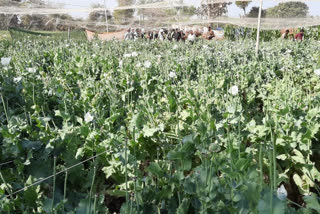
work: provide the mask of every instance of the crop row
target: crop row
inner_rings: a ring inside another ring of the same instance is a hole
[[[320,50],[318,42],[311,40],[298,43],[287,41],[262,43],[259,55],[255,55],[253,42],[245,40],[236,42],[228,41],[213,42],[199,41],[193,45],[158,41],[148,42],[127,42],[26,41],[0,42],[0,91],[0,140],[1,144],[0,163],[11,162],[1,167],[0,210],[7,213],[192,213],[284,213],[305,213],[320,212],[319,191],[320,83]],[[41,179],[66,169],[82,161],[80,165],[16,194],[12,194]],[[87,159],[102,153],[95,158]]]

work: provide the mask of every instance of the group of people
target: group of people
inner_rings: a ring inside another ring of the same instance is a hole
[[[196,38],[200,37],[204,39],[211,40],[215,37],[214,31],[212,30],[210,26],[201,30],[186,30],[188,29],[182,30],[177,28],[168,30],[169,29],[162,28],[159,30],[147,31],[146,33],[144,29],[133,29],[129,28],[126,33],[124,37],[125,40],[135,40],[140,39],[155,40],[159,40],[164,41],[162,40],[175,41],[187,41],[191,43],[195,42]]]
[[[282,34],[281,38],[284,39],[290,39],[299,41],[303,40],[304,36],[304,29],[301,29],[300,32],[294,35],[292,31],[291,34],[289,29],[285,29],[287,30]]]

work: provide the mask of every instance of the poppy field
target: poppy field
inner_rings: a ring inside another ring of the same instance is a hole
[[[195,213],[208,214],[214,213],[269,214],[320,213],[320,42],[312,40],[297,42],[277,40],[262,43],[259,55],[254,54],[255,43],[249,40],[233,41],[198,41],[193,44],[158,41],[91,42],[56,40],[21,40],[9,42],[0,40],[0,213],[81,213],[164,214],[170,213],[187,214]]]

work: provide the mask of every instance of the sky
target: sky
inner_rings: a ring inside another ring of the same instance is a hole
[[[103,5],[104,4],[104,0],[68,0],[66,4],[66,0],[44,0],[46,1],[54,3],[61,3],[65,4],[64,8],[81,8],[90,7],[94,4],[95,4],[99,3]],[[307,4],[309,7],[309,11],[310,15],[315,16],[320,16],[320,1],[314,1],[312,2],[308,2]],[[239,8],[233,3],[233,4],[229,6],[228,11],[228,16],[233,17],[238,17],[243,14],[243,10]],[[272,7],[278,4],[278,2],[266,0],[264,0],[263,3],[263,8],[265,9],[271,7]],[[117,6],[117,0],[105,0],[107,5],[107,8],[113,8]],[[197,6],[201,5],[200,4],[200,0],[185,0],[183,1],[187,4],[191,4]],[[88,13],[72,13],[71,15],[78,18],[86,18],[88,17]],[[259,1],[254,1],[249,4],[249,5],[247,9],[247,12],[249,12],[252,6],[259,6]]]

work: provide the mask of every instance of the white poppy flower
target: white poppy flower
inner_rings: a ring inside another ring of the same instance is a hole
[[[140,62],[136,64],[136,67],[139,68],[141,67],[141,63]]]
[[[27,71],[30,73],[36,73],[36,68],[27,68]]]
[[[313,72],[317,75],[320,76],[320,69],[317,69]]]
[[[144,63],[144,67],[149,68],[150,68],[152,64],[150,63],[152,62],[147,61]]]
[[[92,122],[94,118],[93,115],[92,116],[90,112],[87,112],[85,115],[84,120],[85,118],[85,122],[90,123],[88,122]]]
[[[175,51],[178,47],[178,45],[174,45],[173,48]]]
[[[238,86],[235,85],[233,86],[229,89],[229,93],[230,93],[234,96],[238,94],[239,91]]]
[[[119,67],[122,67],[123,65],[123,61],[121,59],[119,62]]]
[[[123,58],[124,56],[124,58],[128,58],[132,56],[131,54],[124,54]]]
[[[12,80],[16,83],[17,83],[21,81],[22,79],[22,77],[17,77]]]
[[[278,199],[283,201],[284,200],[286,199],[288,194],[286,189],[285,188],[283,184],[277,189],[277,195]]]
[[[11,58],[10,57],[8,58],[1,58],[1,64],[4,66],[8,66],[10,64]]]
[[[48,95],[51,96],[53,95],[53,91],[51,89],[48,91]]]
[[[170,78],[176,78],[177,77],[175,72],[170,72],[169,75]]]
[[[138,53],[136,52],[134,52],[130,55],[133,57],[137,57],[138,55]]]

